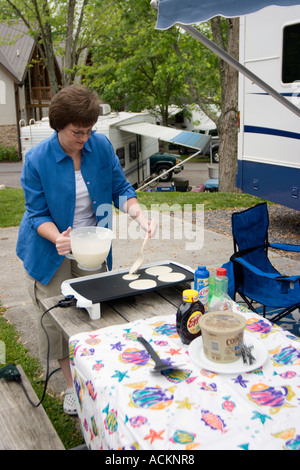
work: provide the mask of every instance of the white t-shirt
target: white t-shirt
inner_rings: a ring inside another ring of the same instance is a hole
[[[73,228],[88,226],[96,226],[97,224],[96,218],[88,191],[80,170],[75,172],[76,194],[75,214],[74,215]]]

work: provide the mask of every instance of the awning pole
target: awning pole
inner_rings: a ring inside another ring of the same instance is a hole
[[[180,167],[182,165],[186,162],[198,155],[201,154],[202,150],[200,150],[196,152],[196,153],[182,161],[177,164],[169,169],[162,173],[158,176],[148,182],[139,188],[138,189],[139,192],[141,190],[153,182],[161,178],[161,176],[162,176],[168,173],[176,168]]]
[[[189,25],[185,25],[180,23],[177,23],[179,27],[183,29],[196,39],[203,44],[229,64],[265,91],[272,96],[278,101],[295,114],[300,118],[300,109],[271,87],[239,62],[209,39],[195,28]]]

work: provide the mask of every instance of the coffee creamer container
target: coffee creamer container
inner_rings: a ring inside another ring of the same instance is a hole
[[[204,353],[207,358],[213,362],[226,363],[230,363],[239,359],[244,336],[244,332],[246,325],[246,319],[242,315],[227,311],[208,312],[200,321],[200,325],[202,334],[202,341]]]
[[[200,319],[205,312],[205,309],[203,305],[199,300],[199,296],[197,291],[192,289],[188,289],[183,291],[182,298],[182,302],[177,312],[176,319],[176,326],[177,332],[181,340],[185,344],[189,344],[192,340],[201,335],[201,332],[199,324]]]

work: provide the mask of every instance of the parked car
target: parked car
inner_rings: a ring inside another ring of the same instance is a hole
[[[215,163],[219,163],[220,159],[219,150],[219,138],[217,135],[216,137],[212,137],[211,147],[212,153],[212,161]],[[210,149],[209,147],[207,151],[206,151],[205,155],[210,157]]]
[[[183,161],[176,155],[165,153],[155,153],[150,158],[150,172],[159,176],[167,170],[173,167]],[[178,173],[183,170],[183,165],[180,166],[162,176],[160,179],[160,181],[166,182],[171,180],[173,173]]]
[[[215,129],[206,130],[196,129],[192,131],[195,132],[211,135],[212,139],[211,144],[212,157],[212,161],[215,163],[219,163],[220,156],[219,155],[219,138],[216,127]],[[208,148],[205,154],[205,155],[210,157],[210,148]]]

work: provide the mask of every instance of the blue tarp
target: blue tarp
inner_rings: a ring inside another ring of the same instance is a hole
[[[215,16],[221,15],[227,17],[233,17],[240,16],[254,12],[270,5],[285,6],[300,5],[300,0],[266,0],[160,0],[159,5],[157,25],[157,29],[166,29],[170,27],[175,23],[192,24],[205,21]]]

